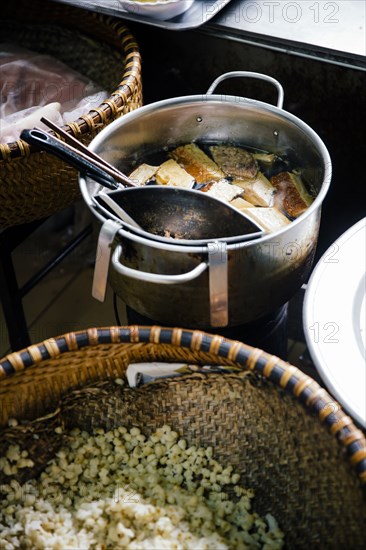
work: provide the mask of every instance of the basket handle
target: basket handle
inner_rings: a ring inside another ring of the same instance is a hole
[[[229,78],[243,77],[246,78],[254,78],[266,81],[272,84],[277,88],[278,92],[277,106],[280,110],[283,108],[284,96],[284,91],[282,85],[274,78],[264,74],[260,73],[245,71],[234,71],[232,72],[225,73],[218,77],[211,85],[207,91],[207,95],[211,95],[214,91],[219,83]]]

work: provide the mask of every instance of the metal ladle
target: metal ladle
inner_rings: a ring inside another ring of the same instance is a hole
[[[111,210],[123,221],[138,229],[143,230],[143,228],[123,209],[120,205],[115,202],[111,196],[101,190],[98,194],[98,197],[102,199]]]

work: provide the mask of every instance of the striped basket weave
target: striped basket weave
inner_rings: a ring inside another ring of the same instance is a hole
[[[241,475],[241,483],[256,490],[254,506],[261,514],[272,512],[284,530],[288,548],[355,549],[364,547],[366,507],[363,485],[366,481],[366,452],[364,435],[323,388],[296,368],[275,357],[241,343],[199,331],[153,327],[130,326],[93,329],[63,335],[7,356],[0,363],[0,451],[4,452],[9,442],[23,442],[35,464],[33,475],[39,472],[60,444],[61,435],[55,434],[54,429],[58,426],[88,429],[99,427],[110,429],[120,424],[140,426],[147,435],[163,424],[168,424],[191,444],[214,447],[214,456],[223,464],[231,464]],[[124,376],[128,363],[142,361],[181,362],[198,365],[225,365],[225,373],[204,374],[200,372],[158,381],[135,388],[116,386],[112,379]],[[15,427],[6,427],[11,417],[23,422]]]
[[[86,144],[90,143],[97,132],[116,118],[142,105],[141,62],[139,48],[135,39],[120,19],[105,16],[46,0],[19,0],[13,3],[7,2],[0,9],[0,42],[16,44],[35,51],[53,56],[101,86],[111,95],[96,108],[62,128]],[[47,153],[34,152],[26,142],[19,140],[11,143],[0,143],[0,229],[41,219],[70,205],[80,198],[78,179],[76,170]]]

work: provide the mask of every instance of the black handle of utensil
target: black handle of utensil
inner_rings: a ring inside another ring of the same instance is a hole
[[[75,168],[80,172],[88,175],[102,185],[114,190],[120,187],[117,181],[103,170],[96,166],[91,162],[80,156],[80,154],[76,151],[74,152],[70,146],[65,144],[60,140],[50,134],[39,129],[24,129],[21,133],[20,138],[40,150],[43,150],[59,158]]]

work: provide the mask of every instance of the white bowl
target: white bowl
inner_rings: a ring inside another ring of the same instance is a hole
[[[139,15],[161,20],[167,20],[183,13],[189,9],[195,0],[126,0],[119,0],[120,5],[129,12]]]

